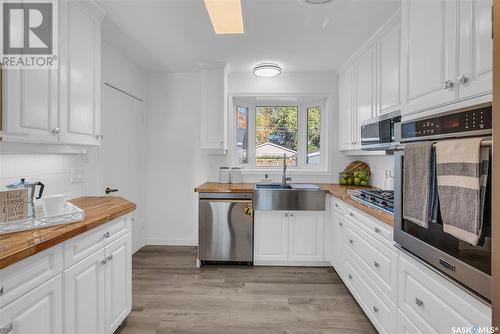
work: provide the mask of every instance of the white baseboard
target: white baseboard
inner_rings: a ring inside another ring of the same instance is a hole
[[[254,266],[294,266],[298,267],[302,266],[309,267],[326,267],[331,266],[329,262],[323,261],[312,261],[308,262],[296,261],[270,261],[254,260]]]
[[[151,238],[145,237],[144,244],[147,245],[158,245],[179,246],[195,246],[199,245],[197,240],[185,239],[177,239],[155,238]]]

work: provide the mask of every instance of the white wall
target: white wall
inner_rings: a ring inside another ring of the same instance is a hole
[[[193,188],[207,180],[208,174],[207,155],[200,150],[200,116],[201,94],[201,76],[197,73],[182,73],[178,74],[152,74],[149,78],[148,87],[147,140],[146,199],[146,225],[145,234],[146,244],[168,244],[193,245],[197,244],[198,198]]]
[[[394,155],[381,155],[379,156],[375,155],[373,156],[367,156],[349,157],[356,160],[360,160],[366,162],[370,167],[372,174],[370,178],[370,185],[378,188],[385,189],[385,185],[384,183],[386,170],[394,173]]]

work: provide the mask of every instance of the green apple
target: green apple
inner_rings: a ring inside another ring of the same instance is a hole
[[[362,180],[360,183],[360,185],[364,186],[368,186],[368,181],[366,180]]]

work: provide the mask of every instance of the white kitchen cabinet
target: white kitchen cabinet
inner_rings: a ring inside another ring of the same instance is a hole
[[[257,210],[254,215],[254,263],[258,265],[320,265],[324,264],[323,240],[324,226],[323,227],[325,211],[263,211]]]
[[[58,71],[45,69],[11,69],[3,71],[4,75],[3,95],[5,98],[3,114],[3,127],[0,131],[4,140],[10,140],[24,142],[57,143],[58,139]]]
[[[354,149],[355,143],[355,126],[356,122],[355,118],[354,99],[354,86],[353,88],[354,81],[353,66],[349,66],[339,74],[338,81],[338,90],[339,94],[338,103],[338,132],[339,150],[349,150]]]
[[[356,144],[360,145],[361,141],[361,124],[366,121],[374,117],[376,108],[375,99],[375,62],[376,50],[374,46],[371,46],[357,58],[354,64],[354,75],[355,107],[356,119],[354,129],[354,136]]]
[[[201,148],[205,150],[209,153],[226,153],[227,149],[228,125],[228,80],[229,70],[226,64],[200,64],[201,72],[201,128]]]
[[[254,220],[254,262],[265,261],[287,261],[288,257],[289,230],[288,217],[288,211],[255,211]]]
[[[105,247],[106,264],[105,269],[106,316],[106,333],[113,333],[124,320],[131,310],[131,293],[132,289],[131,276],[132,269],[131,250],[131,235],[129,233]]]
[[[0,333],[25,334],[50,334],[69,333],[63,330],[62,325],[63,321],[62,280],[60,274],[51,279],[0,309]]]
[[[61,46],[60,51],[60,141],[67,144],[98,145],[102,137],[100,124],[101,120],[101,22],[105,13],[91,1],[73,1],[65,0],[60,3],[61,20],[60,29]]]
[[[402,334],[423,334],[416,326],[413,322],[411,322],[401,310],[398,310],[397,329],[397,333]]]
[[[457,2],[444,0],[428,1],[411,1],[407,0],[402,2],[402,28],[405,99],[404,114],[410,114],[415,112],[455,101],[458,95],[455,82],[457,62]]]
[[[465,99],[492,93],[492,59],[493,54],[491,33],[492,29],[492,0],[464,0],[458,2],[459,6],[459,65],[459,71],[457,75],[457,81],[459,92],[459,99]]]
[[[106,314],[105,303],[106,294],[105,287],[105,250],[101,249],[63,272],[64,284],[64,333],[73,333],[77,334],[94,333],[96,334],[105,333],[105,318]]]
[[[334,212],[334,254],[334,267],[338,274],[341,276],[343,270],[344,260],[345,255],[344,254],[344,238],[345,230],[344,223],[345,225],[344,219],[338,212]]]
[[[375,85],[376,89],[376,112],[377,116],[400,109],[401,103],[401,30],[400,16],[398,12],[391,20],[386,27],[382,36],[378,39],[376,44],[377,50],[377,64],[376,68],[377,72]]]
[[[323,261],[323,234],[324,228],[323,224],[324,220],[324,212],[302,211],[289,212],[289,254],[288,258],[290,261],[319,262]]]

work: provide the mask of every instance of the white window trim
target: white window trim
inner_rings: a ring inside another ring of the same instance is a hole
[[[257,106],[299,106],[298,125],[298,145],[300,149],[298,151],[298,162],[296,167],[288,167],[289,174],[330,174],[330,163],[329,150],[330,142],[329,133],[331,119],[331,96],[310,94],[267,94],[230,94],[229,97],[229,139],[228,152],[231,165],[241,167],[244,174],[263,173],[267,173],[272,174],[280,171],[280,168],[272,168],[256,167],[255,162],[255,111]],[[315,165],[307,164],[305,155],[307,150],[307,107],[321,106],[321,123],[320,164]],[[248,163],[239,165],[237,156],[236,143],[236,108],[239,106],[249,108],[248,123]],[[268,102],[264,100],[251,103],[239,103],[238,98],[254,97],[269,96],[274,98]],[[298,97],[299,101],[295,102],[285,101],[282,102],[276,101],[276,97],[284,97],[284,101],[288,97]],[[301,102],[299,97],[305,97],[315,102],[307,103]]]

